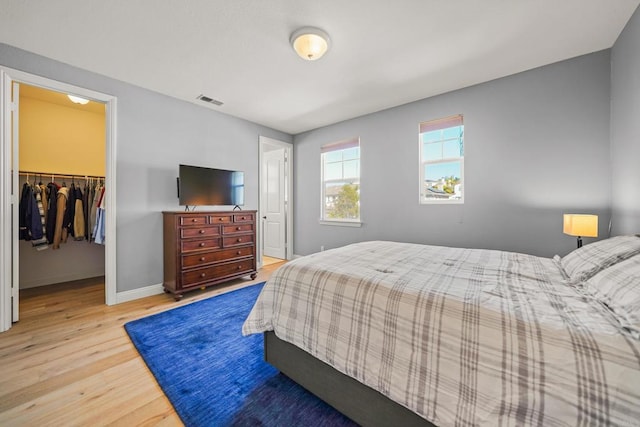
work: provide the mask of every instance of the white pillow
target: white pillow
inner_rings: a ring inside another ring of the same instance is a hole
[[[586,245],[571,252],[560,260],[560,264],[568,277],[575,283],[586,280],[601,271],[607,268],[633,256],[640,253],[640,238],[636,235],[623,235],[602,240]]]
[[[616,317],[624,327],[628,328],[633,331],[640,332],[640,255],[636,255],[624,261],[622,261],[598,273],[584,283],[586,290],[599,300],[607,305],[614,313]]]

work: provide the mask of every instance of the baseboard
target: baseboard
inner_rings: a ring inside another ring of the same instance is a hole
[[[162,283],[135,289],[116,293],[116,304],[118,304],[142,298],[155,295],[161,294],[164,292]]]
[[[25,279],[21,277],[19,286],[20,290],[28,289],[38,287],[46,286],[75,281],[91,278],[104,276],[104,269],[100,269],[95,271],[88,271],[80,272],[74,271],[68,274],[53,275],[46,277],[46,281],[39,277],[33,280]]]

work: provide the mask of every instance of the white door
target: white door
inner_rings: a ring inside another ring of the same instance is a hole
[[[263,157],[262,196],[263,205],[261,206],[263,238],[263,255],[276,258],[286,259],[286,248],[285,243],[286,239],[285,196],[285,169],[286,157],[284,148],[278,148],[273,150],[264,152]]]

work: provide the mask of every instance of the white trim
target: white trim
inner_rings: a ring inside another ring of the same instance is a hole
[[[11,120],[11,125],[13,128],[13,134],[11,140],[10,138],[13,153],[12,160],[11,182],[14,183],[12,187],[13,198],[12,199],[12,217],[16,221],[19,217],[19,196],[20,192],[18,167],[19,163],[19,147],[17,143],[19,140],[19,102],[20,90],[19,83],[12,81],[11,107],[12,111]],[[12,322],[17,322],[19,319],[19,296],[20,291],[19,258],[12,255],[12,268],[11,291],[12,305],[11,303]],[[12,254],[19,254],[19,227],[16,227],[14,222],[11,239],[12,245]]]
[[[4,159],[6,153],[10,153],[8,129],[5,129],[10,116],[5,110],[9,91],[6,85],[10,80],[55,91],[68,93],[92,100],[105,103],[106,107],[105,119],[106,123],[106,167],[105,184],[108,189],[105,205],[106,212],[105,285],[105,301],[107,305],[116,304],[116,280],[117,276],[116,261],[116,184],[116,157],[117,135],[116,127],[117,107],[116,97],[114,96],[50,79],[0,65],[0,72],[2,76],[2,84],[0,88],[0,98],[3,104],[0,119],[0,132],[2,139],[0,143]],[[11,226],[11,215],[6,216],[6,211],[10,212],[10,194],[11,184],[6,182],[0,191],[0,198],[1,208],[4,213],[2,223],[3,227],[0,236],[5,245],[11,245],[11,240],[4,237],[10,236]],[[3,279],[0,286],[0,332],[10,328],[6,323],[6,317],[10,315],[10,297],[8,302],[5,296],[10,283],[4,276],[6,271],[11,269],[2,268]],[[3,182],[7,181],[10,173],[10,165],[6,160],[0,170],[0,176]],[[11,253],[5,248],[1,255],[0,264],[3,268],[10,264]],[[15,182],[14,189],[18,188]]]
[[[320,219],[319,222],[320,225],[338,226],[345,227],[361,227],[363,223],[359,221],[330,220],[326,220]]]
[[[274,145],[285,149],[286,162],[285,171],[287,182],[286,188],[287,198],[287,202],[285,207],[286,229],[285,243],[286,247],[285,255],[287,260],[293,259],[293,207],[294,203],[293,196],[293,144],[277,140],[267,137],[259,136],[259,184],[261,181],[263,170],[263,154],[265,145]],[[258,243],[257,249],[258,253],[258,268],[262,268],[262,248],[263,244],[261,231],[262,215],[259,207],[258,212],[259,218],[257,219]],[[261,183],[259,185],[259,206],[263,205]]]
[[[12,214],[11,156],[11,126],[5,126],[4,123],[11,123],[11,78],[1,66],[0,68],[0,159],[0,213],[0,332],[10,329],[12,324],[11,313],[12,248],[12,230],[11,226]]]
[[[117,276],[116,233],[117,227],[116,214],[117,210],[116,205],[116,186],[117,136],[117,98],[111,97],[106,103],[105,113],[106,117],[106,168],[105,183],[106,189],[105,210],[105,239],[106,243],[105,248],[105,301],[106,305],[112,305],[117,304]]]
[[[115,296],[115,303],[118,304],[139,299],[164,293],[163,283],[151,285],[145,287],[121,292],[117,292]]]

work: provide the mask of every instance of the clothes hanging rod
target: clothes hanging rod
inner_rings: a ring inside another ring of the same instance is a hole
[[[29,175],[49,177],[72,178],[78,178],[82,179],[86,178],[101,179],[105,179],[105,176],[89,175],[71,174],[67,174],[47,172],[43,172],[29,171],[19,170],[19,175]]]

